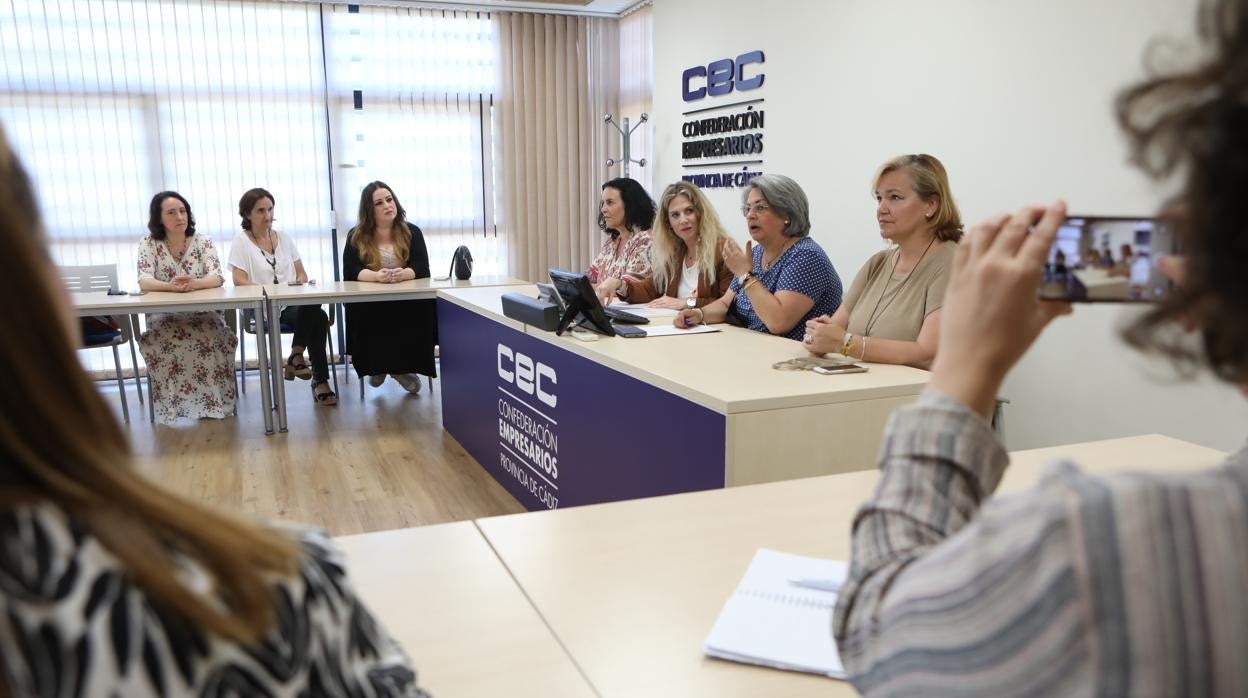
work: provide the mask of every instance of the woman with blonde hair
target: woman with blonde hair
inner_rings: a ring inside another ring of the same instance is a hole
[[[30,183],[0,130],[0,257],[12,265],[3,278],[0,311],[22,331],[5,333],[0,342],[0,357],[9,389],[0,394],[0,686],[0,695],[149,695],[302,694],[421,695],[406,656],[353,594],[340,555],[321,533],[263,527],[238,520],[169,493],[135,471],[129,443],[113,415],[76,360],[77,322],[49,255]]]
[[[934,155],[918,154],[895,157],[882,165],[874,178],[873,194],[877,204],[876,214],[881,237],[891,246],[871,257],[858,272],[839,309],[832,315],[821,315],[807,322],[803,345],[814,354],[837,352],[849,357],[877,363],[904,364],[922,368],[929,367],[936,353],[942,306],[957,243],[964,231],[943,164]]]
[[[728,235],[704,193],[694,184],[682,181],[669,185],[661,195],[655,233],[652,237],[650,252],[652,274],[638,281],[624,281],[616,292],[617,296],[630,303],[646,302],[649,306],[679,310],[689,307],[701,307],[718,299],[727,291],[733,278],[720,253],[722,242]],[[604,300],[604,304],[612,300],[609,294]]]
[[[432,299],[350,304],[346,305],[346,345],[357,374],[375,387],[381,386],[388,374],[410,393],[416,393],[421,389],[420,374],[436,378],[434,351],[437,341],[436,305]],[[406,212],[391,188],[382,181],[373,181],[361,193],[358,223],[348,234],[343,253],[343,280],[386,284],[431,277],[429,259],[422,231],[406,220]]]

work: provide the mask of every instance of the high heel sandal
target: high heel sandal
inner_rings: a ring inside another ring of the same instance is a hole
[[[284,379],[288,381],[292,381],[297,377],[303,380],[309,380],[312,376],[312,371],[310,365],[303,360],[303,353],[292,353],[288,358],[284,365],[283,371]],[[296,359],[301,359],[300,363],[295,362]]]
[[[321,381],[312,383],[312,390],[315,402],[320,405],[325,406],[331,406],[339,404],[336,394],[331,390],[327,390],[323,392],[318,392],[317,387],[321,385],[328,385],[328,381]]]

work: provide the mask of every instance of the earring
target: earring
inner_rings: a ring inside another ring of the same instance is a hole
[[[790,221],[786,219],[785,221],[784,219],[784,223],[787,227],[790,223]]]

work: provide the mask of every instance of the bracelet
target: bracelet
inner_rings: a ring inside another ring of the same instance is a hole
[[[865,362],[865,357],[867,349],[867,342],[868,338],[865,334],[860,337],[862,345],[861,356],[860,354],[859,360]]]
[[[705,316],[704,312],[702,308],[697,308],[693,308],[699,312],[699,322],[695,324],[705,324]]]
[[[742,292],[744,292],[753,284],[758,282],[758,278],[751,273],[747,275],[746,280],[742,283],[741,288]]]

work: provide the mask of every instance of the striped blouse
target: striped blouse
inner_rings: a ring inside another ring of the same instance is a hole
[[[1224,466],[1193,475],[1173,476],[1135,474],[1106,477],[1084,475],[1068,462],[1054,464],[1034,489],[1018,495],[991,498],[1009,461],[984,419],[954,400],[929,388],[915,404],[894,413],[881,453],[881,479],[873,498],[860,509],[854,522],[850,576],[832,621],[841,657],[855,687],[865,695],[1248,696],[1248,448],[1230,457]]]

